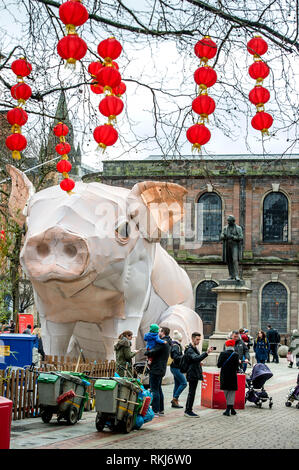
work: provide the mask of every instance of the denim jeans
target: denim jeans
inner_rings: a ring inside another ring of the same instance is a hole
[[[173,398],[178,399],[180,395],[187,386],[187,382],[185,377],[183,373],[181,372],[179,368],[174,367],[170,367],[170,370],[174,377],[174,383]]]
[[[162,390],[162,386],[161,388],[163,376],[152,374],[150,372],[149,379],[150,389],[153,396],[152,405],[152,409],[154,413],[158,413],[164,411],[164,396]]]

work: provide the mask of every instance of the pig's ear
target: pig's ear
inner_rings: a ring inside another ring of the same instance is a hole
[[[171,229],[175,223],[182,219],[184,214],[183,199],[187,191],[184,187],[174,183],[146,181],[135,184],[128,196],[129,209],[129,213],[138,225],[141,233],[148,239],[154,240],[160,238],[162,232],[166,232]]]
[[[24,173],[11,165],[6,165],[6,169],[11,177],[12,183],[11,192],[8,205],[10,215],[19,226],[22,227],[26,219],[26,209],[30,198],[34,194],[35,190],[33,185]]]

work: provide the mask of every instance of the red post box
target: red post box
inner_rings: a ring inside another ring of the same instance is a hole
[[[220,376],[219,372],[203,372],[203,380],[201,384],[201,405],[209,408],[222,409],[226,409],[226,403],[225,396],[222,390],[220,390]],[[237,374],[238,380],[238,390],[236,391],[234,407],[236,409],[244,409],[245,405],[245,383],[246,381],[245,374]]]
[[[3,397],[0,397],[0,424],[1,422],[0,429],[0,449],[9,449],[10,445],[11,418],[12,414],[12,401]]]

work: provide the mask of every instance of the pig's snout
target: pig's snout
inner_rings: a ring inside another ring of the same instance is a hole
[[[29,238],[24,247],[21,257],[29,276],[40,281],[46,281],[52,279],[69,280],[78,278],[86,269],[89,257],[87,243],[80,237],[57,228],[52,228],[41,234]]]

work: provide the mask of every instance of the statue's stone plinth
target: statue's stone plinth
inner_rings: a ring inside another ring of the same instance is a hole
[[[220,280],[219,285],[211,290],[217,294],[217,305],[215,331],[213,335],[209,337],[209,346],[217,347],[215,353],[210,353],[207,361],[207,365],[216,365],[218,357],[223,348],[224,344],[227,339],[228,333],[234,330],[238,330],[243,327],[248,327],[248,320],[247,297],[252,290],[245,286],[245,281],[227,280]]]

